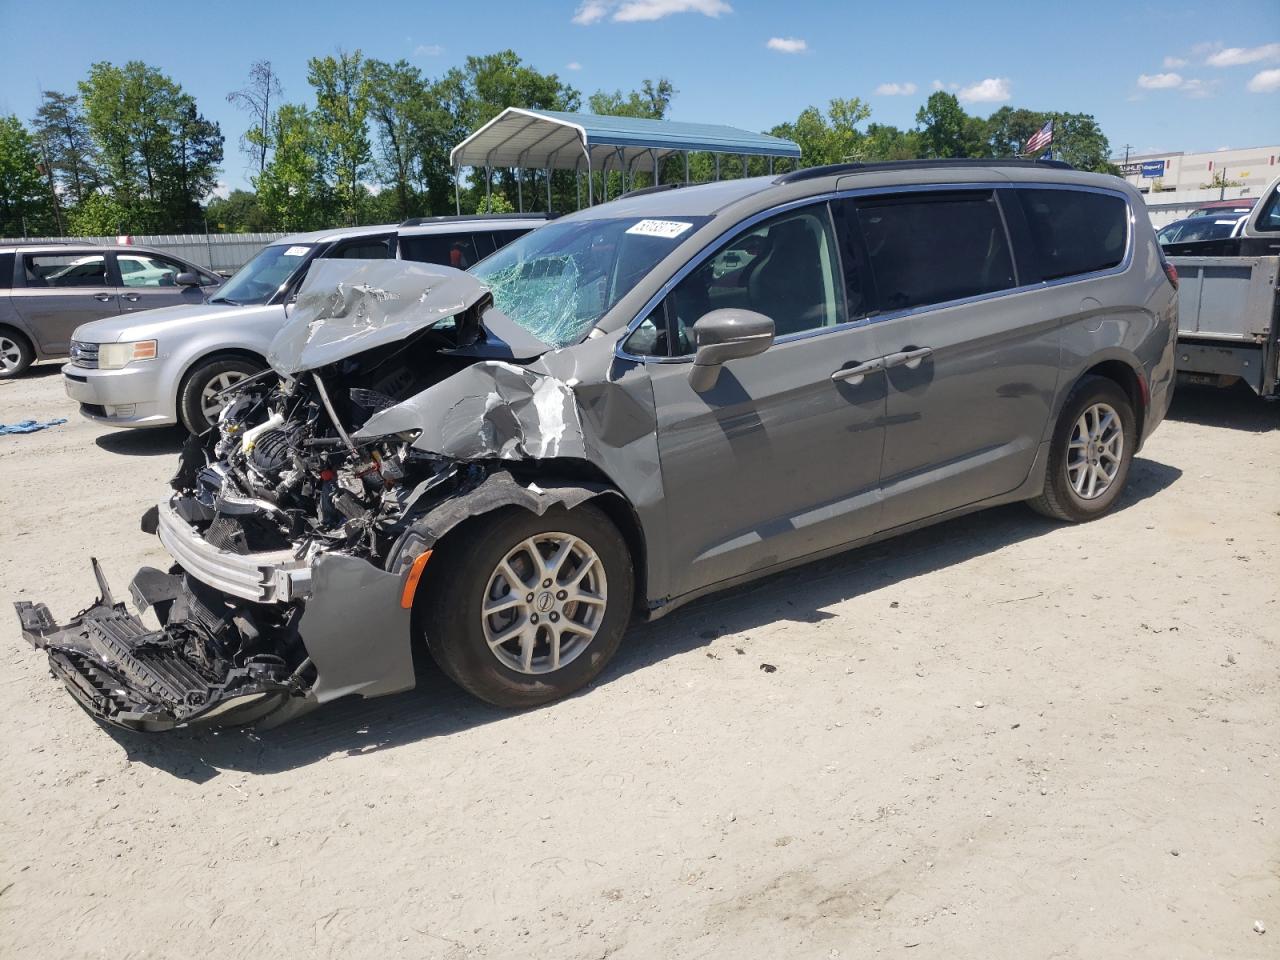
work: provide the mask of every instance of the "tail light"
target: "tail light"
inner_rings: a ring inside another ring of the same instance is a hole
[[[1171,263],[1164,255],[1162,250],[1160,253],[1160,261],[1166,275],[1173,288],[1177,290],[1179,286],[1179,277],[1176,266]]]

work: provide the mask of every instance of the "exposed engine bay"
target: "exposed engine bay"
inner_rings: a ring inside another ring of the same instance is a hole
[[[157,535],[176,563],[166,572],[143,567],[129,587],[138,611],[153,610],[160,627],[152,630],[115,598],[95,560],[99,599],[67,624],[59,626],[45,604],[17,603],[24,636],[48,653],[52,671],[94,717],[134,729],[162,729],[202,720],[244,724],[270,715],[273,724],[338,696],[388,694],[414,685],[409,639],[413,591],[435,537],[472,511],[518,502],[541,514],[546,504],[594,494],[585,487],[550,493],[512,478],[510,461],[524,459],[530,447],[555,456],[564,439],[582,441],[569,386],[519,365],[547,348],[503,329],[503,338],[480,320],[491,299],[477,280],[447,268],[387,261],[320,262],[304,287],[295,311],[272,345],[272,370],[233,386],[214,429],[185,443],[170,497],[143,516],[143,530]],[[433,449],[418,447],[433,407],[431,388],[451,381],[462,383],[448,400],[454,450],[434,432]],[[469,368],[479,384],[455,375]],[[534,435],[546,424],[555,440]]]

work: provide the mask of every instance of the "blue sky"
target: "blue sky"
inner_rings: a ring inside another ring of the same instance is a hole
[[[30,0],[0,0],[0,62],[0,112],[30,119],[42,88],[70,91],[94,61],[141,59],[162,69],[195,95],[204,114],[220,122],[227,141],[224,180],[244,186],[246,161],[235,146],[247,118],[225,102],[225,93],[242,85],[251,61],[269,57],[281,74],[287,99],[310,101],[305,59],[346,47],[386,60],[406,58],[433,76],[473,55],[510,47],[542,71],[556,72],[584,92],[637,86],[644,77],[668,76],[678,88],[671,119],[727,123],[760,131],[834,97],[859,97],[871,104],[873,120],[910,127],[917,109],[937,83],[957,93],[971,113],[985,115],[1003,105],[1093,113],[1115,149],[1196,151],[1280,143],[1280,0],[1073,2],[966,0],[909,3],[728,0],[451,0],[368,0],[364,3],[207,2],[194,8],[58,0],[56,18],[29,18]]]

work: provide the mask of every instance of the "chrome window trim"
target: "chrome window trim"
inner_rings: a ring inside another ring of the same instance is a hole
[[[615,358],[641,363],[692,363],[694,354],[661,357],[632,354],[624,349],[625,342],[680,281],[721,248],[723,238],[732,239],[760,221],[799,207],[841,199],[923,192],[994,191],[1005,189],[1048,189],[1095,193],[1114,197],[1124,202],[1127,213],[1125,251],[1120,263],[1110,268],[1048,281],[1041,281],[945,302],[862,317],[829,327],[821,327],[786,335],[775,340],[775,345],[846,331],[860,327],[972,304],[996,298],[1015,295],[1122,274],[1131,267],[1134,255],[1135,215],[1131,199],[1123,189],[1084,185],[1031,181],[967,181],[959,183],[908,184],[829,191],[770,207],[738,222],[733,229],[722,234],[674,273],[629,323],[615,345]],[[998,197],[997,202],[1016,273],[1017,257]]]

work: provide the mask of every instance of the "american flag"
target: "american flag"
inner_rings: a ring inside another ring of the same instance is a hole
[[[1029,154],[1034,153],[1049,145],[1052,141],[1053,137],[1053,121],[1050,120],[1036,133],[1026,142],[1024,149],[1024,153]]]

